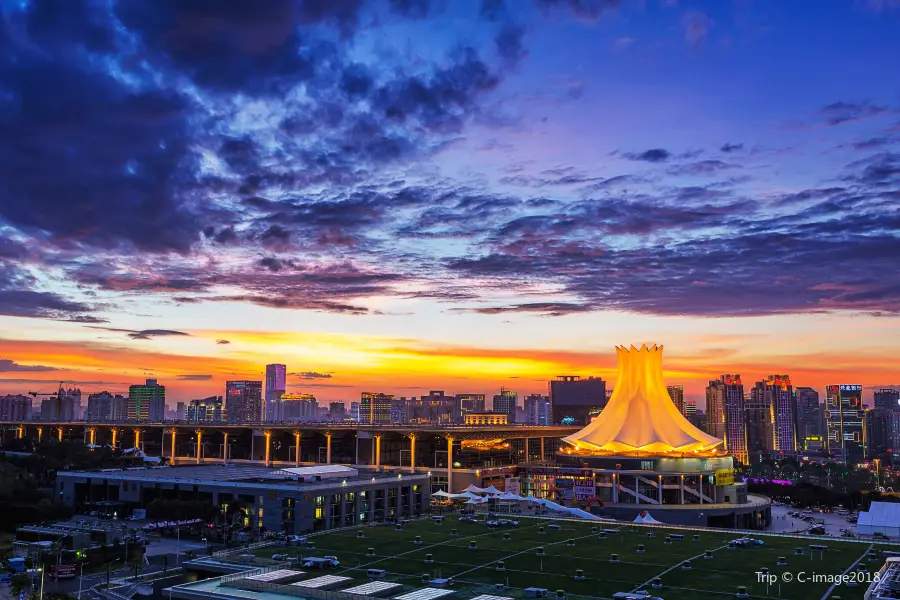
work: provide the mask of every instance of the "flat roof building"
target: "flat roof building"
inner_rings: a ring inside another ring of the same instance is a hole
[[[117,501],[141,509],[155,500],[174,500],[185,499],[207,501],[219,508],[234,502],[247,509],[244,526],[294,534],[420,515],[428,508],[430,500],[430,479],[429,474],[363,471],[339,465],[316,465],[312,467],[282,468],[230,464],[128,469],[106,469],[102,471],[64,471],[57,474],[56,497],[67,506],[78,508],[99,501]]]

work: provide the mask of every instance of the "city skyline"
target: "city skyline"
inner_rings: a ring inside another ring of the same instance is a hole
[[[810,9],[800,3],[665,0],[460,2],[445,6],[428,1],[215,3],[216,12],[178,1],[90,5],[72,0],[51,17],[40,2],[0,4],[0,124],[0,175],[9,184],[0,201],[0,394],[52,392],[62,380],[89,392],[123,392],[149,378],[164,384],[168,403],[224,394],[226,380],[265,381],[265,364],[286,364],[286,392],[313,392],[321,402],[356,401],[364,391],[417,396],[432,390],[493,395],[503,386],[524,396],[547,392],[547,382],[561,375],[598,376],[615,386],[615,344],[664,344],[666,385],[683,385],[685,400],[704,404],[706,385],[724,373],[740,373],[747,386],[778,372],[824,396],[827,384],[861,384],[866,404],[876,389],[900,384],[900,235],[900,90],[883,66],[900,62],[900,7],[894,2],[834,2]]]

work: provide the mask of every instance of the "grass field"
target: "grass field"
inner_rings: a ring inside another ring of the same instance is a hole
[[[428,520],[410,522],[400,532],[390,525],[360,528],[366,538],[358,539],[356,529],[314,536],[315,550],[301,550],[301,556],[336,555],[343,565],[333,572],[366,581],[366,568],[385,569],[389,580],[420,588],[422,574],[454,578],[457,598],[469,598],[484,592],[520,598],[526,586],[565,590],[567,598],[611,598],[614,593],[631,591],[643,585],[645,589],[668,600],[707,600],[733,598],[738,586],[745,586],[752,597],[769,597],[790,600],[820,600],[831,584],[822,582],[766,584],[759,581],[756,572],[765,567],[780,580],[783,573],[840,574],[866,554],[870,544],[846,542],[836,538],[828,541],[825,554],[808,552],[809,541],[757,535],[766,545],[729,550],[728,543],[736,535],[702,531],[699,541],[693,541],[694,532],[685,532],[685,540],[666,543],[665,536],[673,530],[656,529],[654,538],[648,538],[649,528],[590,523],[558,522],[562,530],[549,530],[547,521],[524,518],[516,528],[488,529],[484,524],[460,523],[451,515],[441,525]],[[839,585],[831,594],[844,600],[863,598],[866,582],[854,587]],[[605,540],[591,531],[593,526],[619,529],[619,535],[607,535]],[[296,554],[297,548],[273,548],[257,550],[259,557],[281,552]],[[884,562],[879,551],[877,561],[862,560],[858,565],[876,571]],[[650,582],[659,577],[664,587],[651,590]],[[775,566],[779,556],[787,558],[788,566]],[[500,593],[493,588],[497,582],[509,587]],[[691,559],[691,570],[682,570],[682,562]],[[583,572],[583,581],[572,578],[580,568]],[[713,559],[701,558],[705,551],[712,551]],[[619,563],[609,561],[612,553],[618,554]],[[503,561],[506,570],[497,570],[497,561]],[[538,557],[537,548],[542,547],[546,556]],[[803,548],[804,556],[794,555],[797,548]],[[425,563],[426,555],[431,555],[434,563]],[[469,550],[470,542],[477,544],[477,550]],[[637,553],[639,544],[644,546],[645,553]],[[367,556],[368,547],[374,550],[375,556]],[[413,543],[417,535],[421,538],[421,545]],[[886,547],[874,547],[873,553]]]

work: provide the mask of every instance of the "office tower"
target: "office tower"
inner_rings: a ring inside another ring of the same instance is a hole
[[[0,421],[26,421],[31,420],[33,407],[32,398],[22,395],[6,395],[0,397]]]
[[[355,422],[360,422],[361,418],[360,413],[360,402],[351,402],[350,413],[350,419]]]
[[[410,398],[406,403],[406,419],[417,422],[440,423],[452,423],[457,412],[457,404],[455,396],[447,395],[442,390],[431,390],[427,396],[421,396],[417,402],[415,398]]]
[[[318,402],[314,395],[306,393],[302,394],[288,394],[286,393],[281,395],[281,409],[283,421],[314,421],[319,419],[318,410],[319,412]]]
[[[716,380],[710,381],[706,389],[708,433],[713,436],[724,440],[726,449],[733,457],[746,464],[748,459],[746,441],[744,405],[744,388],[739,374],[727,374]]]
[[[779,375],[769,375],[765,382],[766,395],[771,405],[774,421],[775,451],[787,454],[795,453],[797,449],[795,425],[793,387],[789,375]]]
[[[796,387],[794,391],[794,407],[796,427],[797,444],[798,450],[807,451],[821,450],[825,448],[823,411],[819,398],[819,394],[815,389],[807,387]]]
[[[668,393],[673,402],[676,406],[681,414],[685,414],[684,385],[671,385],[666,387]]]
[[[281,406],[281,398],[286,390],[286,365],[282,364],[266,364],[265,381],[265,398],[264,421],[278,421],[282,420]]]
[[[262,381],[240,380],[242,381],[230,381],[226,382],[225,402],[228,421],[236,423],[248,423],[261,421],[263,416],[262,411],[263,406],[262,393]]]
[[[900,410],[900,390],[889,388],[884,388],[874,392],[874,408],[882,408],[894,411]]]
[[[120,404],[124,401],[127,408],[127,400],[122,396],[112,394],[108,392],[101,392],[98,394],[89,394],[87,410],[84,417],[86,421],[112,421],[119,420],[113,418],[114,404],[117,398]],[[116,414],[119,419],[126,418],[121,415],[121,408]]]
[[[401,424],[409,422],[409,411],[410,403],[416,399],[412,398],[408,399],[402,396],[401,398],[390,400],[390,422],[393,424]],[[444,419],[437,422],[449,423],[450,414],[452,413],[452,407],[446,405],[449,409]]]
[[[863,424],[864,417],[862,403],[862,386],[857,384],[835,384],[826,386],[825,416],[827,429],[826,442],[827,451],[838,460],[850,465],[862,460],[866,456],[865,443],[865,430]]]
[[[746,443],[747,449],[751,462],[757,460],[754,456],[766,456],[775,449],[774,419],[773,408],[770,397],[767,391],[765,382],[757,382],[745,400],[744,415],[745,413]]]
[[[360,411],[360,422],[372,424],[391,424],[391,417],[392,402],[395,396],[389,394],[364,392],[361,394]]]
[[[584,379],[578,376],[558,376],[556,380],[549,382],[548,386],[551,404],[551,415],[553,422],[557,424],[561,423],[583,425],[590,423],[593,417],[600,413],[607,403],[606,382],[600,377],[591,377]]]
[[[227,413],[222,396],[212,396],[206,398],[192,400],[186,405],[183,420],[192,423],[213,423],[226,421],[227,417]]]
[[[900,462],[900,410],[893,410],[883,407],[865,411],[866,437],[868,448],[868,458],[878,458],[893,464]]]
[[[508,418],[508,423],[516,423],[517,396],[517,392],[508,390],[501,388],[500,394],[493,396],[492,412],[506,414]]]
[[[186,410],[186,406],[184,402],[176,402],[175,420],[180,421],[185,420]]]
[[[529,424],[540,425],[548,425],[552,424],[550,405],[550,397],[540,394],[530,394],[524,398],[524,404],[525,422]]]
[[[455,399],[456,404],[454,418],[455,422],[464,422],[466,414],[473,413],[481,413],[485,412],[485,394],[477,394],[467,393],[465,394],[456,394]]]
[[[337,420],[342,421],[346,417],[346,413],[345,404],[342,402],[331,402],[329,405],[329,410],[328,410],[331,420]]]
[[[145,384],[129,385],[129,395],[127,420],[133,420],[159,422],[164,420],[166,407],[165,402],[165,386],[159,385],[156,379],[147,379]]]

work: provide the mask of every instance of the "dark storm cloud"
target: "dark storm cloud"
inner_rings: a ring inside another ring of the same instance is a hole
[[[0,359],[0,372],[45,372],[58,370],[57,368],[49,366],[39,365],[22,365],[10,359]]]
[[[95,310],[93,306],[67,298],[60,294],[41,290],[37,286],[37,281],[31,273],[0,259],[0,316],[25,317],[75,321],[83,319],[100,319],[87,314]],[[6,244],[5,248],[9,253],[13,251],[14,246]]]
[[[720,171],[729,169],[740,168],[739,165],[728,163],[720,160],[710,159],[670,167],[667,172],[673,175],[708,175],[716,173]]]
[[[113,51],[115,35],[109,16],[94,5],[90,8],[79,0],[64,3],[34,2],[29,14],[7,12],[0,24],[0,176],[6,183],[0,219],[28,233],[47,233],[56,243],[83,244],[114,249],[124,243],[148,251],[187,251],[197,236],[196,208],[177,195],[187,184],[183,176],[191,167],[185,113],[190,101],[169,90],[127,88],[110,74],[97,69],[85,53]]]
[[[672,156],[670,152],[661,148],[655,148],[638,153],[623,153],[622,156],[630,160],[651,162],[654,163],[663,162],[667,160]]]

